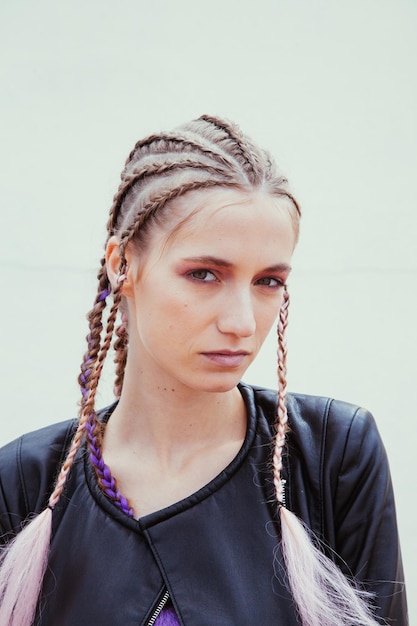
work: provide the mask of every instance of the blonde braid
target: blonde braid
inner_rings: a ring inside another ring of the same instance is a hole
[[[281,473],[283,465],[282,460],[283,449],[285,445],[288,417],[286,403],[287,384],[286,377],[286,362],[287,356],[286,333],[288,322],[289,294],[287,288],[285,287],[282,301],[277,329],[278,337],[278,389],[277,424],[273,460],[274,484],[278,503],[283,505],[284,495],[283,486]]]
[[[370,601],[371,595],[359,589],[355,584],[351,584],[336,565],[320,550],[313,543],[310,532],[296,516],[285,507],[285,496],[281,474],[283,449],[285,444],[288,419],[286,404],[286,359],[287,355],[286,334],[288,319],[289,295],[285,288],[278,324],[278,372],[279,384],[277,416],[278,420],[273,459],[274,483],[279,510],[279,516],[281,524],[281,549],[286,568],[290,589],[299,613],[302,626],[378,626]]]
[[[90,420],[94,422],[96,427],[99,428],[99,423],[94,409],[95,399],[105,359],[110,347],[118,310],[120,305],[121,297],[121,287],[119,284],[113,293],[113,303],[111,307],[107,321],[105,336],[102,343],[99,337],[99,349],[94,348],[94,353],[98,352],[94,359],[92,351],[88,350],[86,362],[90,366],[86,376],[81,387],[82,391],[82,395],[80,415],[80,420],[85,425],[86,421]]]
[[[186,170],[195,169],[206,173],[223,177],[223,179],[232,180],[232,177],[227,170],[200,161],[194,161],[190,159],[185,159],[182,161],[178,162],[167,161],[152,163],[145,166],[139,165],[122,174],[122,180],[117,193],[114,198],[107,227],[109,234],[113,234],[117,221],[120,208],[129,191],[147,178],[161,176],[181,170]]]
[[[124,373],[127,360],[128,333],[126,325],[126,320],[124,320],[122,315],[122,323],[116,328],[115,333],[117,338],[114,343],[115,356],[114,361],[116,366],[114,388],[114,394],[116,398],[120,397],[122,392],[124,377]]]
[[[257,184],[262,178],[263,172],[258,152],[247,137],[246,139],[238,127],[216,117],[207,115],[203,115],[199,119],[212,125],[219,130],[226,136],[219,140],[220,145],[230,141],[232,149],[232,153],[235,158],[242,166],[245,173],[252,184]]]
[[[78,382],[81,388],[86,385],[89,372],[91,372],[91,368],[97,357],[100,349],[100,341],[102,329],[102,318],[103,312],[106,306],[106,299],[110,293],[110,285],[105,264],[105,258],[103,257],[100,262],[100,268],[97,276],[98,282],[97,295],[93,307],[87,316],[89,324],[89,333],[87,337],[88,350],[83,357],[80,374],[78,378]]]
[[[212,158],[220,164],[229,168],[233,168],[233,164],[229,157],[219,152],[218,150],[214,151],[205,144],[201,137],[197,136],[195,140],[185,134],[180,133],[163,133],[156,135],[151,135],[144,139],[137,142],[126,161],[126,166],[136,157],[138,152],[144,149],[149,148],[154,144],[161,144],[160,149],[165,154],[171,151],[179,153],[184,152],[184,148],[188,149],[192,152],[202,153]],[[157,145],[155,152],[160,152]],[[175,145],[177,149],[173,149]]]

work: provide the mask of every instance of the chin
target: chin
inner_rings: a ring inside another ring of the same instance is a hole
[[[236,387],[241,380],[242,375],[239,371],[239,374],[235,373],[234,375],[228,375],[224,373],[215,377],[205,376],[204,380],[201,384],[189,385],[196,390],[198,389],[205,392],[212,393],[225,393],[230,391]]]

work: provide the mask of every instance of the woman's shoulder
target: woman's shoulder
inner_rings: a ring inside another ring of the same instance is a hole
[[[287,393],[287,406],[290,425],[296,427],[322,428],[324,423],[330,423],[341,428],[350,429],[353,420],[363,427],[366,423],[371,424],[375,423],[373,416],[368,410],[356,404],[324,396],[298,393]],[[276,416],[277,396],[277,390],[253,385],[242,384],[245,388],[253,393],[254,402],[256,406],[272,416]]]
[[[0,525],[3,532],[17,527],[28,514],[40,512],[45,505],[59,467],[64,459],[76,427],[76,420],[67,420],[28,433],[21,436],[0,449]]]
[[[320,396],[298,393],[288,393],[287,398],[288,422],[289,428],[288,439],[291,447],[299,450],[303,450],[310,456],[315,453],[319,457],[334,451],[333,456],[347,454],[352,450],[354,455],[360,448],[363,455],[367,450],[369,454],[385,453],[375,420],[371,412],[359,405],[325,396]],[[273,429],[276,422],[277,391],[257,386],[246,385],[248,392],[253,394],[253,401],[258,411],[263,413]]]
[[[38,465],[43,465],[50,456],[59,456],[63,448],[72,435],[76,426],[76,420],[64,420],[24,434],[0,448],[0,467],[2,471],[1,476],[4,476],[3,471],[16,465],[20,466],[22,463],[28,465],[34,469]]]

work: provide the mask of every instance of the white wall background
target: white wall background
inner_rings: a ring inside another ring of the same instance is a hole
[[[1,398],[1,444],[29,429],[76,414],[78,398],[76,379],[86,331],[85,315],[95,293],[95,272],[104,236],[104,225],[124,159],[137,139],[157,129],[167,129],[206,112],[230,117],[274,154],[290,178],[304,209],[302,233],[291,281],[290,387],[297,391],[331,395],[365,405],[374,412],[389,454],[395,486],[412,615],[416,620],[417,548],[415,515],[416,386],[417,196],[417,75],[417,4],[411,0],[292,0],[131,1],[89,0],[3,0],[0,9],[0,114],[1,308],[2,356],[0,364]],[[275,387],[274,339],[246,379]],[[103,405],[111,396],[104,390],[101,399]]]

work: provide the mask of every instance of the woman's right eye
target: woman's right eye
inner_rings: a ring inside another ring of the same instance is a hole
[[[202,269],[200,270],[195,270],[188,273],[188,276],[197,281],[206,282],[215,282],[217,279],[215,275],[211,272],[208,270]]]

